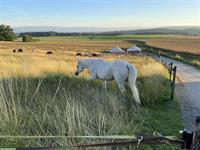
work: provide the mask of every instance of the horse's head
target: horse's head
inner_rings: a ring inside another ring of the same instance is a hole
[[[75,72],[75,75],[78,76],[80,72],[81,73],[84,69],[84,66],[82,62],[82,60],[81,62],[78,58],[77,68]]]

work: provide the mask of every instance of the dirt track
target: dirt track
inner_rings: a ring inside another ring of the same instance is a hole
[[[168,62],[173,62],[177,67],[177,77],[178,77],[180,81],[176,83],[176,93],[177,97],[180,102],[181,105],[182,115],[184,123],[186,129],[193,130],[195,121],[195,117],[198,115],[200,115],[200,70],[197,69],[191,66],[181,63],[181,62],[165,58],[162,59],[165,60]]]

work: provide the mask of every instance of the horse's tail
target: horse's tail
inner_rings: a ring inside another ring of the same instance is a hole
[[[127,66],[129,71],[128,74],[128,84],[131,89],[133,96],[135,99],[136,103],[140,105],[141,103],[139,97],[139,93],[137,88],[136,85],[137,71],[132,65],[128,64],[128,66]]]

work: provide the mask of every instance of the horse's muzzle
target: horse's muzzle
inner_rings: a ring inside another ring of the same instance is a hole
[[[78,76],[78,72],[75,72],[75,75]]]

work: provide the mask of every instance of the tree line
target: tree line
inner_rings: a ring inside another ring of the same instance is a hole
[[[98,36],[103,35],[101,36],[105,35],[112,36],[116,35],[120,35],[120,33],[116,31],[117,32],[104,32],[100,33],[92,32],[69,32],[65,33],[61,32],[47,31],[49,32],[24,32],[19,34],[20,37],[23,37],[24,35],[28,35],[36,37],[40,37],[51,36],[93,36],[100,35]]]

